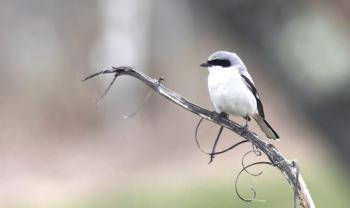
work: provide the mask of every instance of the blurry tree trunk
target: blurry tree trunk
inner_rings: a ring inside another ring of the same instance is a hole
[[[152,0],[104,0],[99,2],[101,2],[101,6],[103,25],[103,32],[97,46],[97,60],[99,67],[103,68],[114,65],[132,65],[137,67],[144,71],[148,69],[147,65],[150,22],[150,17],[152,6]],[[118,120],[115,115],[133,112],[136,107],[132,103],[137,103],[139,98],[144,92],[142,88],[138,88],[136,83],[126,83],[121,81],[117,84],[122,88],[128,88],[128,91],[121,91],[110,95],[109,98],[111,99],[106,109],[112,113],[107,113],[106,121],[112,125]],[[120,102],[120,97],[124,98],[128,98],[126,102]]]

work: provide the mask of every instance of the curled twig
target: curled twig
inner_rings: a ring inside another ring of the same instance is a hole
[[[202,148],[199,142],[198,137],[198,130],[200,125],[204,119],[204,118],[201,117],[198,123],[197,124],[196,128],[195,129],[195,138],[196,144],[200,151],[205,154],[209,155],[211,154],[207,152],[203,149]]]
[[[248,174],[252,176],[258,176],[262,174],[263,174],[263,173],[265,169],[264,169],[257,173],[253,173],[247,170],[247,167],[249,166],[246,166],[244,160],[245,162],[245,159],[247,156],[248,155],[251,153],[254,153],[254,151],[249,151],[247,152],[243,155],[243,156],[241,160],[242,169]]]
[[[231,150],[240,145],[244,143],[248,142],[248,140],[243,140],[221,151],[213,152],[210,153],[205,151],[201,146],[198,138],[198,130],[200,125],[204,119],[205,118],[201,118],[198,123],[195,129],[195,138],[196,144],[199,150],[203,153],[209,155],[216,155],[224,153]]]
[[[262,152],[256,148],[254,144],[252,144],[252,150],[245,153],[242,158],[241,163],[243,170],[247,173],[252,176],[258,176],[264,173],[264,171],[269,167],[264,168],[264,169],[257,173],[253,173],[247,170],[246,166],[244,161],[245,161],[246,158],[249,154],[254,153],[256,157],[257,156],[262,156]]]
[[[256,162],[248,165],[241,169],[237,176],[236,176],[234,188],[235,188],[236,195],[242,200],[246,202],[251,202],[256,200],[256,192],[254,188],[255,187],[252,187],[250,188],[252,192],[252,197],[249,199],[245,198],[239,193],[238,188],[238,181],[240,177],[240,175],[244,172],[246,172],[246,169],[252,167],[256,165],[259,165],[264,164],[273,166],[274,165],[270,162],[262,161],[260,162]]]
[[[274,164],[270,162],[264,161],[254,163],[249,165],[245,165],[245,159],[249,154],[253,153],[257,156],[262,156],[262,154],[252,143],[252,150],[249,151],[244,154],[241,161],[242,168],[240,173],[238,174],[236,179],[235,186],[236,193],[241,200],[248,202],[254,201],[256,196],[256,192],[254,187],[252,187],[250,188],[253,194],[252,195],[251,199],[246,199],[242,197],[239,193],[237,189],[237,184],[236,186],[239,177],[240,177],[241,172],[245,172],[251,176],[256,177],[262,175],[267,168],[272,165],[273,167],[274,165]],[[256,173],[251,173],[253,172],[248,171],[248,168],[256,165],[260,165],[261,164],[266,164],[270,165],[264,168],[260,172]]]

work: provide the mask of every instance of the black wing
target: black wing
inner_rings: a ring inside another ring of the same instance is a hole
[[[254,85],[250,80],[250,79],[246,77],[247,76],[241,74],[241,76],[243,79],[245,83],[250,90],[253,94],[256,100],[257,104],[258,114],[263,118],[265,117],[262,103],[260,99],[260,97]]]

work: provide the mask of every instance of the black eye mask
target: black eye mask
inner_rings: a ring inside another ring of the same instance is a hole
[[[230,61],[226,59],[213,59],[215,60],[211,60],[207,62],[209,66],[219,66],[226,67],[230,67],[231,65]]]

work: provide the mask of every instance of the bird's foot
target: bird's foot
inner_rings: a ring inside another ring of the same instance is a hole
[[[219,113],[220,117],[227,119],[229,118],[229,114],[225,112],[221,112]]]
[[[219,113],[216,111],[212,111],[211,114],[212,117],[215,117],[221,119],[228,119],[229,118],[229,114],[225,112],[221,112]]]
[[[240,136],[241,136],[245,135],[248,131],[248,126],[246,123],[246,125],[240,128]]]
[[[246,126],[248,121],[249,123],[251,120],[252,119],[248,116],[244,117],[243,117],[246,121]]]

